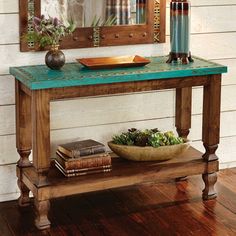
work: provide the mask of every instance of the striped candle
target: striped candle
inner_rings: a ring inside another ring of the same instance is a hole
[[[190,3],[186,0],[172,0],[170,4],[170,41],[171,51],[167,63],[176,62],[177,62],[179,58],[183,64],[187,64],[189,62],[193,62],[190,52]]]

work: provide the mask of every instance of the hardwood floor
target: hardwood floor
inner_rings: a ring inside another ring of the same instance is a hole
[[[45,235],[70,236],[78,235],[93,236],[101,235],[124,236],[128,235],[131,236],[162,235],[166,236],[178,235],[182,236],[187,235],[195,235],[202,236],[217,235],[221,236],[236,235],[236,168],[224,170],[219,172],[216,188],[218,193],[217,199],[203,202],[201,198],[201,191],[203,188],[203,182],[200,176],[193,177],[189,177],[187,181],[137,186],[83,194],[76,196],[59,199],[51,201],[51,205],[50,218],[52,223],[51,229],[40,232],[34,226],[34,217],[32,208],[19,209],[15,201],[0,203],[0,236],[16,235],[33,236]]]

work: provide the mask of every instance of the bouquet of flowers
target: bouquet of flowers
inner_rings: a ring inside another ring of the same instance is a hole
[[[76,26],[73,22],[72,20],[65,23],[60,21],[57,17],[53,18],[53,17],[46,18],[43,14],[40,18],[36,17],[33,18],[33,23],[34,31],[26,34],[26,40],[29,41],[36,43],[41,47],[56,45],[60,45],[59,44],[62,38],[71,34],[75,30]]]

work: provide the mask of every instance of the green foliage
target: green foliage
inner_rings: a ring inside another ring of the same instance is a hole
[[[180,137],[176,137],[172,131],[170,131],[163,133],[161,132],[157,129],[147,129],[143,131],[132,128],[127,131],[129,132],[123,132],[123,133],[119,135],[115,135],[112,140],[115,144],[127,145],[146,146],[158,147],[162,146],[173,145],[177,144],[184,143],[184,140]]]
[[[48,35],[43,35],[39,34],[34,31],[32,32],[30,32],[24,35],[23,38],[26,41],[37,43],[39,46],[44,48],[45,47],[49,45],[53,45],[53,41],[52,41],[51,37],[47,36]]]
[[[55,17],[55,18],[50,17],[47,19],[42,15],[40,18],[36,17],[32,18],[33,23],[34,31],[26,34],[23,36],[23,40],[33,42],[37,44],[41,47],[44,47],[50,45],[59,45],[60,40],[64,37],[71,34],[75,30],[76,26],[73,22],[72,20],[68,21],[65,26],[59,19]]]
[[[101,17],[98,18],[97,15],[95,15],[92,21],[91,26],[92,27],[106,26],[110,26],[115,25],[117,21],[117,17],[112,15],[109,16],[106,20],[102,21],[101,22]]]

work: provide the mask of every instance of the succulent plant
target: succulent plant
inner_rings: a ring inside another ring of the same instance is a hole
[[[179,144],[184,142],[183,138],[179,137],[176,137],[172,131],[168,131],[164,133],[160,131],[156,128],[154,129],[150,129],[140,130],[133,128],[127,130],[127,132],[123,132],[123,133],[119,135],[115,135],[112,140],[115,144],[127,145],[146,146],[158,147],[163,146]]]

